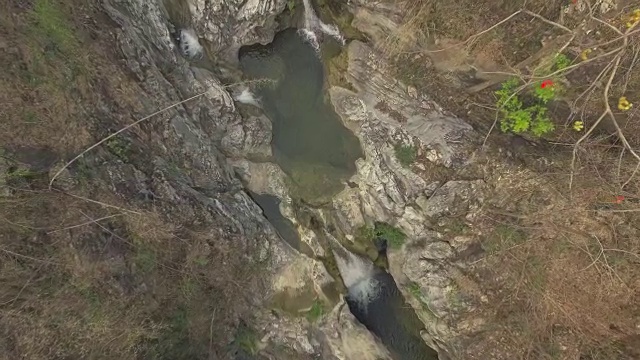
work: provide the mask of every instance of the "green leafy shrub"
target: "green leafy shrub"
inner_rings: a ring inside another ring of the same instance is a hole
[[[554,69],[557,70],[563,70],[570,66],[572,61],[565,55],[560,53],[555,55],[554,60]]]
[[[296,1],[294,0],[288,0],[287,3],[287,8],[289,12],[293,13],[295,10],[296,5]]]
[[[105,144],[109,151],[111,152],[123,161],[128,162],[130,151],[130,144],[126,140],[117,137],[113,137],[105,142]]]
[[[360,242],[368,242],[372,241],[375,237],[375,234],[374,229],[366,225],[357,228],[354,235],[356,240]]]
[[[390,247],[396,249],[400,248],[406,240],[406,235],[399,229],[393,226],[386,223],[377,222],[374,228],[374,232],[377,237],[380,237],[386,239]]]
[[[498,96],[497,104],[501,117],[500,127],[503,132],[523,133],[529,132],[536,136],[541,136],[553,130],[554,126],[547,114],[546,103],[554,97],[553,90],[538,86],[534,92],[537,102],[530,106],[525,106],[517,92],[520,82],[518,78],[511,78],[503,83],[500,89],[494,93]],[[541,89],[541,92],[536,91]]]
[[[324,308],[322,302],[318,299],[316,299],[312,305],[310,309],[306,314],[307,319],[311,322],[314,322],[321,318],[324,313]]]
[[[501,88],[494,93],[498,96],[496,104],[501,116],[500,128],[504,132],[523,133],[528,132],[538,137],[550,132],[554,130],[554,126],[548,114],[547,103],[556,98],[561,89],[559,83],[560,77],[555,77],[533,83],[533,101],[526,105],[519,94],[520,80],[514,77],[503,82]],[[534,75],[545,76],[540,74],[550,74],[566,68],[571,65],[571,60],[565,54],[556,54],[548,66],[544,66]]]
[[[395,155],[398,160],[403,166],[408,167],[416,161],[417,155],[417,150],[414,146],[408,145],[398,145],[394,147]]]

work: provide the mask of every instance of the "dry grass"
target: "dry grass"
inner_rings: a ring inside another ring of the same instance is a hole
[[[260,285],[253,276],[257,272],[252,260],[233,245],[243,242],[233,236],[198,228],[168,207],[160,209],[114,191],[112,180],[100,167],[127,162],[129,157],[145,162],[150,154],[135,152],[135,142],[127,137],[105,144],[75,163],[54,184],[66,190],[48,188],[51,175],[60,168],[63,159],[69,159],[110,132],[134,121],[133,113],[141,113],[140,89],[120,66],[110,32],[112,26],[92,1],[12,0],[0,5],[0,101],[3,105],[0,111],[0,292],[0,359],[98,358],[103,359],[166,359],[225,358],[229,339],[238,322],[238,315],[252,304],[244,295],[244,288],[257,289]],[[148,137],[140,128],[131,136]],[[109,106],[108,115],[100,111]]]
[[[611,357],[600,355],[592,359],[632,359],[634,355],[626,349],[636,332],[640,310],[640,275],[638,268],[640,253],[638,214],[634,212],[615,212],[628,206],[623,204],[615,204],[615,194],[605,190],[584,172],[580,186],[586,196],[570,198],[566,190],[566,173],[542,174],[526,170],[512,172],[505,168],[495,180],[497,197],[493,197],[482,221],[486,234],[482,244],[488,255],[474,265],[476,280],[489,295],[488,305],[483,306],[492,328],[489,332],[478,337],[478,342],[469,348],[470,353],[476,352],[497,359],[572,359],[592,353],[605,352]]]
[[[479,290],[464,280],[467,295],[477,298],[484,292],[490,300],[477,306],[489,323],[466,350],[467,359],[634,359],[638,357],[637,347],[640,306],[640,192],[636,158],[628,150],[640,148],[640,110],[618,111],[617,98],[624,95],[633,102],[640,103],[640,34],[629,35],[626,40],[605,21],[624,32],[621,16],[634,8],[634,2],[620,1],[618,10],[605,14],[561,14],[568,1],[527,1],[526,9],[543,17],[522,13],[510,18],[523,5],[524,1],[456,1],[417,0],[401,2],[406,14],[404,23],[383,47],[398,66],[402,79],[429,94],[439,103],[468,119],[468,110],[472,110],[471,120],[478,129],[488,129],[495,118],[495,101],[491,86],[476,94],[465,94],[465,89],[478,83],[460,81],[467,75],[455,73],[458,68],[428,69],[450,53],[452,58],[468,57],[467,62],[475,66],[486,61],[500,65],[499,75],[510,74],[529,79],[546,58],[530,61],[542,47],[553,39],[571,32],[560,47],[577,65],[566,76],[567,93],[552,108],[557,129],[550,144],[544,142],[536,149],[508,148],[529,167],[489,164],[487,182],[497,187],[488,202],[484,217],[475,225],[485,233],[482,244],[487,256],[474,264],[473,270]],[[570,150],[583,134],[572,130],[573,121],[582,120],[588,130],[603,113],[605,100],[611,107],[611,112],[576,148],[576,160],[572,170]],[[601,43],[586,63],[579,61],[581,50]],[[578,30],[584,19],[591,32],[585,33]],[[433,46],[433,40],[448,41],[448,45]],[[616,196],[624,196],[624,201],[617,203]],[[608,98],[605,90],[609,78]],[[574,184],[569,186],[571,172]],[[411,76],[402,77],[403,70]],[[417,33],[421,40],[413,41]],[[625,136],[621,137],[617,125]]]

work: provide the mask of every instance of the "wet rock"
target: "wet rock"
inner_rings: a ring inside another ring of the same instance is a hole
[[[207,0],[191,0],[189,6],[193,23],[197,32],[211,44],[213,51],[225,53],[225,58],[231,61],[237,61],[236,53],[240,46],[256,43],[266,44],[272,40],[276,30],[275,17],[284,11],[287,0],[251,0],[247,1],[237,0],[226,1],[218,0],[211,1]]]
[[[470,148],[477,139],[477,135],[473,132],[471,126],[453,115],[448,113],[424,94],[419,94],[417,99],[413,98],[409,92],[407,86],[394,79],[389,67],[373,49],[361,42],[355,41],[348,46],[349,58],[348,79],[357,91],[361,103],[377,120],[394,127],[399,127],[407,133],[420,139],[428,148],[436,151],[443,164],[447,166],[461,165],[465,162],[470,154]]]
[[[345,360],[353,359],[370,360],[392,360],[391,356],[384,346],[362,325],[358,322],[345,304],[341,301],[333,310],[321,324],[320,329],[325,335],[327,343],[336,359]]]
[[[288,317],[277,317],[272,314],[265,315],[261,322],[268,324],[263,330],[266,335],[262,338],[263,343],[269,343],[281,344],[296,351],[299,355],[294,359],[350,360],[354,359],[363,360],[392,360],[391,356],[385,348],[364,326],[360,324],[350,312],[345,303],[342,300],[316,322],[310,322],[303,317],[296,318]]]
[[[346,305],[343,300],[335,303],[321,291],[325,286],[333,281],[328,275],[321,263],[310,259],[301,259],[282,269],[275,281],[274,288],[287,294],[286,300],[276,295],[275,306],[290,313],[297,312],[298,316],[275,316],[273,312],[264,312],[259,315],[260,323],[264,324],[262,331],[265,335],[261,341],[265,344],[269,343],[278,344],[294,350],[300,355],[295,359],[306,358],[315,358],[341,360],[359,359],[368,360],[391,359],[387,351],[363,325],[359,324]],[[309,318],[304,315],[311,309],[312,304],[318,301],[323,302],[325,309],[331,309],[323,313],[319,319]]]

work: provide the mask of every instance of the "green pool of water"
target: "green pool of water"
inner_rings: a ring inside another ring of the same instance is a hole
[[[273,43],[265,46],[259,45],[243,47],[240,51],[239,57],[242,69],[246,75],[253,79],[267,79],[264,83],[254,86],[254,92],[259,99],[265,113],[273,122],[273,133],[272,148],[275,160],[291,178],[292,193],[310,202],[328,201],[332,196],[343,188],[344,181],[355,172],[355,160],[363,155],[357,137],[345,127],[329,103],[325,89],[325,70],[320,58],[313,48],[300,37],[295,29],[288,29],[276,35]]]

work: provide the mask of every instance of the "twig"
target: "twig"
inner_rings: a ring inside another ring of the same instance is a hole
[[[601,48],[606,45],[610,44],[617,41],[624,40],[625,36],[627,37],[635,34],[639,32],[640,32],[640,29],[635,29],[637,30],[632,31],[625,35],[619,36],[613,39],[606,41],[607,42],[598,43],[589,47],[593,48]]]
[[[138,215],[142,215],[142,213],[117,206],[98,201],[81,196],[62,191],[62,190],[57,189],[53,189],[63,194],[76,198],[86,201],[94,203],[105,207],[112,208]]]
[[[445,51],[456,47],[465,45],[486,33],[490,31],[503,24],[522,12],[524,11],[521,9],[513,13],[499,22],[484,30],[471,36],[463,41],[441,49],[416,51],[417,52],[429,53],[433,53]]]
[[[619,29],[607,22],[603,20],[596,17],[591,13],[590,16],[590,18],[604,25],[605,25],[611,29],[615,32],[622,36],[624,36],[624,33],[619,30]]]
[[[599,209],[587,210],[590,211],[600,211],[616,213],[635,212],[640,212],[640,208],[635,208],[633,209]]]
[[[96,223],[100,221],[112,218],[123,215],[124,214],[115,214],[95,219],[91,219],[91,221],[86,222],[79,224],[74,225],[65,227],[63,228],[51,230],[46,233],[50,234],[55,232],[67,230],[75,228],[80,227],[94,223]],[[81,212],[82,214],[86,216],[85,214]]]
[[[14,222],[9,220],[4,217],[0,217],[0,220],[7,222],[8,224],[16,226],[22,228],[32,230],[44,230],[44,228],[32,227],[30,226],[17,223]]]
[[[81,214],[91,220],[91,223],[95,223],[96,225],[116,238],[133,247],[135,245],[134,244],[115,233],[101,224],[96,221],[101,220],[99,219],[95,219],[95,220],[85,213],[81,211],[80,212]]]
[[[201,97],[206,94],[209,90],[203,92],[186,99],[173,104],[155,112],[132,123],[109,135],[89,147],[82,152],[64,165],[51,179],[49,183],[49,188],[51,189],[54,182],[59,175],[73,163],[90,151],[112,138],[129,129],[139,124],[144,121],[184,103],[188,102]]]
[[[570,33],[574,32],[570,29],[556,22],[549,20],[542,16],[536,13],[532,12],[528,10],[524,10],[524,14],[525,13],[551,25],[559,28]]]
[[[621,93],[625,93],[631,76],[631,72],[634,68],[638,61],[640,53],[640,46],[634,51],[634,56],[632,60],[625,76],[625,82]]]
[[[20,296],[22,293],[31,282],[38,274],[39,270],[46,264],[42,263],[33,273],[33,274],[25,283],[21,288],[18,293],[13,299],[0,304],[0,306],[4,306],[10,304],[12,305]]]
[[[599,239],[595,236],[594,237],[597,241],[600,249],[598,255],[594,258],[592,254],[589,252],[588,251],[589,256],[593,259],[592,263],[579,271],[584,271],[588,269],[596,263],[600,258],[600,257],[604,255],[604,248],[602,245],[602,244]]]
[[[0,248],[0,252],[1,251],[14,256],[27,259],[34,261],[53,265],[62,266],[62,264],[60,263],[39,259],[25,255],[11,251],[6,249]]]
[[[615,60],[614,65],[611,70],[610,76],[604,89],[603,95],[605,106],[605,110],[596,121],[593,125],[591,125],[587,132],[577,140],[573,148],[572,154],[571,167],[570,177],[569,184],[569,188],[571,191],[573,182],[575,166],[575,162],[579,145],[590,135],[605,117],[611,110],[609,103],[609,94],[610,88],[618,69],[621,59],[621,53],[618,53]]]
[[[603,251],[621,252],[626,254],[631,255],[640,259],[640,254],[635,253],[628,251],[620,249],[611,248],[603,249]]]
[[[213,325],[217,309],[214,309],[214,310],[212,313],[210,324],[210,333],[209,346],[209,350],[210,354],[212,352],[213,344]]]
[[[575,108],[577,108],[577,102],[584,96],[588,93],[594,91],[597,85],[600,80],[606,73],[610,69],[613,64],[613,63],[609,62],[603,69],[585,91],[581,93],[581,94],[577,96],[572,105]]]

